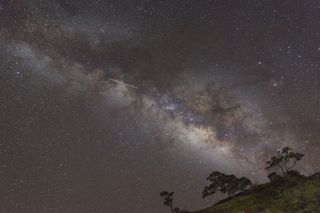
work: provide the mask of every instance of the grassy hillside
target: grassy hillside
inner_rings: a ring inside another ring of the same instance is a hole
[[[320,213],[320,174],[318,173],[310,177],[301,176],[288,179],[284,179],[256,186],[249,190],[234,197],[223,200],[213,206],[201,211],[195,212],[196,213],[255,213],[259,212],[264,213],[316,213]]]

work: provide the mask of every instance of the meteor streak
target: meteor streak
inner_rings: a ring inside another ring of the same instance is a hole
[[[125,83],[121,81],[114,79],[108,79],[111,81],[115,83],[117,83],[122,84],[135,89],[137,89],[139,88],[135,86],[127,83]]]

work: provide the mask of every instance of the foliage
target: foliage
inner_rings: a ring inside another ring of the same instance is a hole
[[[275,172],[273,172],[269,174],[268,177],[271,182],[279,181],[282,177]]]
[[[164,200],[163,205],[164,203],[164,205],[169,207],[171,211],[171,213],[173,213],[173,198],[174,192],[162,191],[160,194],[160,195]]]
[[[288,212],[293,213],[313,213],[320,212],[320,180],[313,180],[308,177],[302,176],[296,180],[296,185],[286,184],[285,183],[281,197],[275,196],[275,189],[278,182],[270,182],[263,184],[261,184],[254,189],[251,189],[245,193],[240,194],[232,198],[225,199],[210,207],[194,213],[238,213],[243,212],[280,213]],[[291,179],[282,178],[281,180],[287,181]]]
[[[181,209],[177,207],[173,208],[173,198],[174,192],[162,191],[160,194],[160,195],[164,200],[163,204],[166,206],[168,206],[170,209],[171,213],[187,213],[189,212],[185,210],[181,210]]]
[[[213,171],[208,177],[207,180],[211,182],[210,185],[206,186],[202,192],[202,197],[205,198],[217,192],[227,193],[227,194],[232,196],[236,194],[236,193],[240,191],[244,191],[247,187],[252,185],[251,181],[247,178],[245,177],[237,178],[236,176],[232,175],[228,175],[221,173],[217,171]]]
[[[283,149],[279,151],[277,156],[270,157],[272,158],[267,163],[266,171],[276,167],[280,169],[283,175],[285,175],[289,172],[295,167],[296,163],[302,159],[304,155],[300,153],[296,152],[293,152],[291,148],[287,147],[284,147]]]

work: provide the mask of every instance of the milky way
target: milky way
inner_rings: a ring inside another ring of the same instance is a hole
[[[221,195],[214,196],[207,200],[201,200],[201,190],[206,183],[205,179],[210,172],[215,170],[249,177],[254,182],[266,181],[265,161],[280,148],[287,146],[306,154],[299,169],[306,175],[319,170],[319,126],[320,122],[319,71],[320,44],[319,37],[320,5],[315,1],[218,1],[144,1],[60,1],[0,0],[0,118],[1,140],[0,147],[1,212],[151,212],[155,213],[166,212],[158,192],[165,190],[175,191],[177,205],[192,210],[203,208],[213,204]]]

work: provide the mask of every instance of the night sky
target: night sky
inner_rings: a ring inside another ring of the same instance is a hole
[[[306,155],[299,165],[300,171],[307,175],[320,170],[320,2],[314,0],[97,0],[0,0],[0,212],[31,213],[163,213],[169,210],[163,206],[159,193],[163,190],[175,191],[175,205],[190,210],[203,209],[223,197],[219,195],[202,200],[201,191],[207,183],[205,179],[213,170],[250,178],[254,183],[266,182],[265,162],[281,148],[287,146]]]

